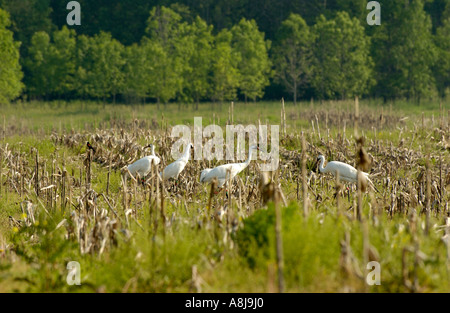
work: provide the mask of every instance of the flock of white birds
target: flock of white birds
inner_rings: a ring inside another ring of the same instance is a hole
[[[248,159],[242,163],[231,163],[218,166],[214,168],[207,168],[202,171],[200,177],[200,182],[205,183],[209,183],[216,179],[218,184],[218,188],[222,188],[228,181],[231,181],[250,164],[254,151],[259,149],[258,145],[253,145],[249,147]],[[340,180],[351,183],[356,183],[358,179],[358,172],[352,165],[337,161],[330,161],[324,168],[325,158],[323,155],[319,155],[316,162],[319,163],[319,169],[320,173],[330,173],[339,177]],[[151,172],[152,163],[157,166],[160,162],[160,158],[155,155],[155,148],[153,144],[150,144],[143,149],[151,148],[151,154],[140,159],[127,167],[129,172],[134,178],[138,177],[143,178]],[[158,174],[164,180],[172,179],[177,179],[180,174],[184,169],[190,159],[191,151],[194,147],[190,142],[186,147],[181,157],[172,163],[165,167],[163,171]],[[372,188],[376,189],[369,177],[369,173],[360,172],[361,176]]]
[[[201,172],[200,181],[204,183],[212,182],[215,179],[217,179],[219,188],[222,188],[225,183],[229,180],[233,180],[235,176],[245,169],[250,163],[254,151],[258,149],[258,146],[254,145],[249,148],[249,155],[247,161],[242,163],[232,163],[218,166],[212,169],[206,169]],[[135,178],[138,176],[142,179],[150,173],[152,164],[157,165],[160,163],[160,158],[155,155],[155,148],[153,144],[150,144],[143,149],[151,148],[151,155],[146,156],[136,161],[127,167],[129,173]],[[180,174],[184,169],[190,158],[191,150],[193,150],[193,146],[190,142],[186,147],[181,157],[172,163],[165,167],[163,171],[158,174],[164,180],[172,179],[177,179]]]

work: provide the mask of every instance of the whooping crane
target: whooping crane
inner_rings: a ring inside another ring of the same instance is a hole
[[[202,171],[200,178],[200,182],[207,183],[213,181],[214,178],[216,178],[218,182],[218,188],[221,188],[229,179],[233,180],[235,176],[245,169],[249,164],[252,158],[252,154],[254,150],[259,150],[258,145],[252,145],[249,149],[249,155],[247,161],[243,163],[233,163],[221,165],[212,169],[206,169]],[[230,174],[227,173],[230,172]]]
[[[350,165],[339,161],[332,161],[327,163],[326,167],[323,167],[325,161],[325,157],[323,155],[319,155],[316,163],[320,162],[319,167],[319,171],[322,173],[332,173],[335,177],[339,172],[339,180],[353,183],[357,183],[357,169]],[[369,184],[372,187],[376,190],[372,182],[369,177],[369,174],[361,171],[362,176]]]
[[[177,179],[179,175],[184,169],[189,160],[191,152],[193,148],[193,147],[192,143],[189,143],[186,147],[186,148],[183,154],[179,159],[172,163],[167,166],[160,174],[161,178],[165,179],[163,180],[169,180],[167,179],[173,178]]]
[[[200,182],[203,182],[204,177],[211,171],[214,169],[208,168],[203,170],[202,171],[200,177]]]
[[[144,157],[136,161],[130,165],[127,166],[128,170],[133,177],[137,177],[136,173],[137,174],[143,179],[151,170],[151,164],[158,165],[160,162],[160,158],[155,155],[155,148],[153,144],[149,144],[148,146],[144,147],[144,151],[147,148],[151,148],[151,155],[147,156]]]

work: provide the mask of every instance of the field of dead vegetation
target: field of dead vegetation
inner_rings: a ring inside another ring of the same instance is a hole
[[[122,106],[91,103],[20,103],[3,108],[0,135],[0,292],[374,292],[450,292],[450,103],[421,105],[402,103],[385,104],[363,101],[357,105],[350,101],[294,104],[281,102],[220,105],[203,104],[196,112],[190,107],[168,104],[157,111],[155,105]],[[213,185],[200,182],[200,172],[228,162],[212,160],[190,160],[177,180],[161,180],[157,173],[173,161],[171,147],[177,139],[170,136],[172,127],[179,124],[193,126],[195,116],[203,117],[203,124],[280,125],[279,168],[272,172],[261,172],[261,160],[256,159],[234,179],[230,186],[217,192]],[[341,161],[368,172],[375,188],[337,181],[333,175],[319,173],[316,160],[321,153],[327,161]],[[124,179],[124,168],[150,152],[143,147],[152,143],[161,162],[142,180]],[[71,285],[67,264],[74,261],[79,263],[81,285]],[[371,284],[376,277],[372,261],[379,265],[379,284]],[[87,148],[87,141],[96,151]]]

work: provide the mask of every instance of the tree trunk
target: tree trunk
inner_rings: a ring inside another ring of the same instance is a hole
[[[298,82],[294,81],[294,106],[297,106],[297,83]]]

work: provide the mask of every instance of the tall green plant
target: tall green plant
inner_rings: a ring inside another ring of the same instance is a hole
[[[264,94],[264,88],[269,85],[269,77],[271,73],[271,63],[268,54],[268,50],[270,47],[270,41],[265,41],[264,34],[258,30],[258,26],[254,20],[249,20],[243,19],[236,25],[231,28],[232,38],[232,47],[241,57],[238,66],[240,80],[239,85],[240,92],[245,96],[246,103],[248,98],[252,99],[261,98]]]
[[[9,18],[9,14],[0,8],[0,84],[0,104],[13,99],[20,95],[23,87],[21,80],[23,75],[19,61],[19,51],[20,43],[14,41],[12,32],[8,28],[11,24]]]
[[[277,39],[274,45],[273,52],[273,56],[275,68],[275,79],[280,83],[292,94],[295,105],[299,95],[299,90],[309,81],[312,70],[312,35],[308,26],[301,16],[296,14],[291,14],[282,24],[278,32]]]
[[[320,16],[313,28],[315,37],[314,44],[313,57],[314,72],[312,80],[312,84],[321,98],[338,98],[345,99],[363,95],[368,92],[368,88],[372,83],[372,60],[369,53],[370,43],[369,39],[365,34],[364,29],[359,20],[355,18],[350,18],[347,12],[338,12],[334,19],[328,20],[323,16]]]

